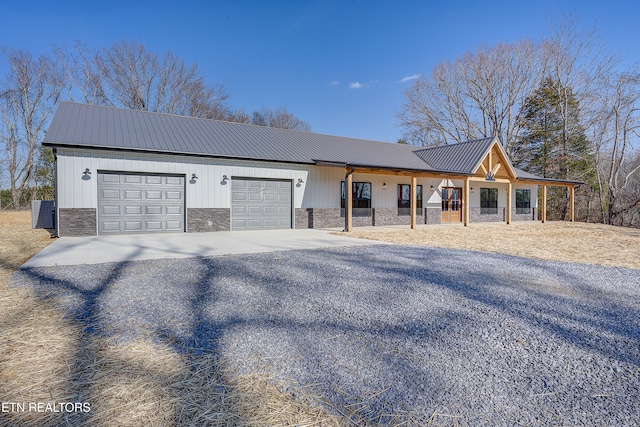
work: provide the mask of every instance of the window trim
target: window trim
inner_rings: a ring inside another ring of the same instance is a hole
[[[410,216],[410,192],[411,184],[397,184],[397,200],[398,216]],[[423,185],[416,185],[416,212],[419,216],[421,214],[421,210],[423,206]],[[401,199],[403,186],[409,187],[409,193],[408,206],[401,206],[401,202],[406,199]]]
[[[499,192],[498,188],[480,188],[480,215],[493,215],[498,214],[498,198]],[[487,193],[486,202],[483,198],[483,193]],[[495,194],[494,200],[490,195]]]
[[[352,202],[351,206],[352,212],[352,217],[372,217],[372,190],[373,188],[371,182],[352,181]],[[369,198],[356,198],[357,190],[357,185],[369,185]],[[345,181],[341,181],[341,214],[345,216],[346,188]],[[368,202],[368,207],[358,207],[363,201]]]
[[[531,189],[516,189],[516,214],[531,214]],[[520,202],[518,195],[520,192],[522,194]],[[525,197],[526,194],[529,197]]]

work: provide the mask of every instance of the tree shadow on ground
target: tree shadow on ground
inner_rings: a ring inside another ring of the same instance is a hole
[[[446,404],[455,413],[456,382],[450,381],[446,357],[434,351],[451,345],[450,336],[461,340],[450,352],[463,358],[476,350],[462,340],[467,335],[475,344],[494,339],[474,336],[480,333],[496,334],[492,327],[509,328],[512,321],[521,334],[525,325],[537,334],[548,334],[568,346],[578,347],[586,354],[597,355],[636,367],[640,366],[639,303],[614,299],[599,283],[640,283],[639,271],[586,266],[579,274],[564,264],[482,253],[483,265],[465,251],[393,246],[378,248],[364,247],[222,257],[118,263],[96,267],[78,267],[70,272],[66,269],[31,269],[20,272],[43,295],[55,291],[70,304],[72,316],[83,323],[87,334],[110,338],[119,329],[124,342],[133,340],[144,330],[161,346],[187,359],[192,375],[212,378],[204,387],[212,387],[224,394],[235,388],[224,376],[259,371],[290,382],[280,390],[296,394],[296,386],[309,387],[341,415],[357,423],[391,425],[411,419],[426,424],[434,409]],[[199,368],[209,356],[230,364],[227,374]],[[76,386],[92,396],[91,378]],[[495,315],[507,323],[488,327],[477,320],[492,322]],[[87,366],[79,365],[74,368],[80,379]],[[95,347],[79,349],[81,353],[96,354]],[[188,400],[188,396],[179,396],[176,406]],[[603,280],[588,276],[605,272]],[[237,419],[251,419],[248,415],[236,413]],[[513,355],[520,351],[515,343]]]

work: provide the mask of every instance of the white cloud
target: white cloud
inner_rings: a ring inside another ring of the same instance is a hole
[[[329,86],[335,86],[340,84],[340,82],[338,81],[333,81],[329,83]]]
[[[403,83],[408,81],[415,80],[421,77],[421,74],[415,74],[411,76],[406,76],[401,79],[398,83]]]
[[[365,84],[358,82],[351,82],[349,85],[349,89],[360,89],[366,86]]]

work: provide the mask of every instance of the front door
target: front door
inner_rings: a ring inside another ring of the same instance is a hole
[[[442,222],[462,222],[462,189],[455,187],[442,187]]]

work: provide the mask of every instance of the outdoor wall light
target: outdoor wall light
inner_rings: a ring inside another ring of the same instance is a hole
[[[81,178],[81,179],[87,181],[91,179],[91,172],[89,168],[86,168],[84,172],[83,170],[83,174]]]
[[[223,179],[222,177],[223,182],[225,182],[229,180],[228,176],[227,175],[223,175]]]
[[[197,175],[194,173],[193,172],[191,179],[194,180],[198,179]]]
[[[473,193],[474,192],[474,188],[472,187],[470,187],[470,191]]]
[[[429,186],[431,187],[429,188],[434,189],[434,186],[432,185]]]
[[[384,185],[382,186],[383,190],[387,190],[387,186],[386,182],[382,184]]]
[[[89,168],[86,168],[84,172],[82,173],[85,175],[90,175],[91,173]]]
[[[300,177],[298,180],[298,184],[300,184],[304,183],[304,182]]]

